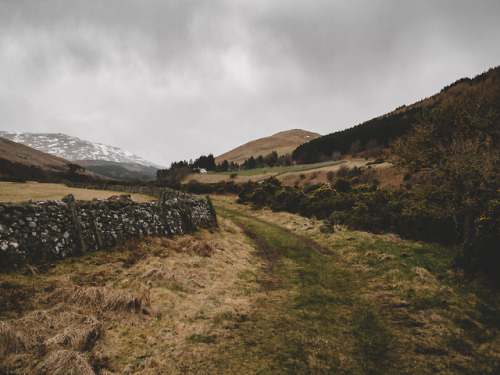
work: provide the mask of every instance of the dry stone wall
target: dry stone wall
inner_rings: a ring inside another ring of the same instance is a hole
[[[140,203],[132,201],[129,195],[113,196],[107,200],[75,201],[71,194],[61,200],[33,202],[25,204],[0,204],[0,264],[2,269],[6,270],[19,267],[26,263],[35,263],[40,261],[55,260],[121,244],[124,240],[144,236],[164,236],[189,233],[199,228],[213,227],[217,225],[215,213],[208,198],[185,194],[174,196],[172,192],[158,192],[162,199],[152,202]]]

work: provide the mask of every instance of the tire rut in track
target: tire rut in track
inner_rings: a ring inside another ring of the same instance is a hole
[[[235,220],[234,223],[243,230],[244,234],[253,242],[259,251],[261,257],[266,261],[263,275],[257,280],[264,290],[268,290],[269,291],[278,289],[281,284],[279,280],[276,276],[277,265],[276,263],[280,250],[270,245],[260,237],[247,226],[240,222]]]
[[[304,245],[309,249],[323,254],[326,255],[333,255],[333,252],[326,248],[320,245],[312,239],[304,237],[291,231],[291,230],[281,227],[281,229],[293,237]]]
[[[277,261],[279,254],[283,251],[278,248],[271,245],[260,237],[256,232],[251,230],[248,226],[238,220],[232,220],[236,225],[241,228],[245,235],[254,243],[260,254],[260,255],[266,262],[263,275],[258,281],[265,290],[275,290],[279,288],[281,284],[277,275],[278,266]],[[308,249],[326,255],[334,255],[330,250],[323,247],[313,240],[292,232],[292,231],[278,225],[278,228],[286,233],[302,244]]]

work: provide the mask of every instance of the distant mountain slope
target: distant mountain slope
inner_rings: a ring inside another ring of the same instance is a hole
[[[61,133],[20,133],[0,131],[0,136],[43,152],[61,157],[81,165],[90,170],[110,178],[121,179],[155,178],[157,169],[161,167],[150,162],[138,156],[123,150],[119,148],[98,143],[94,143]]]
[[[326,135],[299,146],[293,151],[292,158],[299,163],[314,163],[329,158],[334,153],[339,152],[343,154],[359,152],[375,147],[388,147],[390,141],[399,137],[409,132],[417,121],[422,112],[435,106],[439,106],[444,100],[452,100],[468,91],[473,91],[491,97],[500,93],[500,67],[496,67],[472,79],[468,78],[463,78],[444,88],[438,93],[426,99],[408,106],[401,106],[392,112],[370,120],[351,128]]]
[[[58,156],[65,159],[73,161],[82,160],[100,160],[124,163],[135,163],[147,166],[155,166],[154,164],[138,156],[119,148],[98,143],[94,143],[61,133],[20,133],[0,131],[0,136],[15,142],[20,143],[43,152]]]
[[[272,151],[276,151],[279,155],[283,155],[287,153],[291,153],[296,147],[306,142],[308,142],[321,136],[320,134],[298,129],[294,129],[292,130],[280,132],[268,137],[261,138],[247,143],[223,154],[215,158],[216,164],[220,163],[224,160],[231,161],[241,164],[247,159],[252,156],[256,157],[260,155],[264,156]]]
[[[38,181],[58,179],[67,179],[75,181],[83,181],[88,180],[101,179],[101,177],[92,172],[87,171],[74,163],[56,156],[45,153],[15,142],[13,142],[4,138],[0,138],[0,178],[5,179],[31,180]]]
[[[151,166],[146,166],[136,163],[120,163],[108,161],[96,160],[80,160],[75,162],[88,170],[110,178],[117,179],[135,180],[136,179],[155,179],[158,168]]]

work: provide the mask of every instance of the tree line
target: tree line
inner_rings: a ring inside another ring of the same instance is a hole
[[[260,155],[257,157],[251,156],[245,160],[241,165],[233,161],[229,162],[225,159],[220,163],[216,164],[213,154],[209,154],[208,156],[202,155],[194,161],[190,160],[189,162],[185,160],[181,161],[172,162],[169,168],[163,169],[159,169],[156,174],[157,180],[169,180],[172,182],[179,182],[189,173],[197,172],[201,169],[211,172],[234,172],[258,168],[285,166],[290,166],[292,162],[291,154],[282,155],[278,155],[276,150],[264,155]]]

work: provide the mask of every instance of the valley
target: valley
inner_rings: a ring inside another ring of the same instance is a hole
[[[498,237],[500,233],[498,98],[499,67],[471,79],[457,81],[433,97],[373,119],[352,128],[324,136],[296,129],[251,141],[224,154],[225,160],[204,155],[195,160],[172,162],[170,169],[161,169],[116,148],[84,142],[61,134],[29,135],[25,140],[47,148],[48,153],[2,138],[0,153],[0,229],[3,273],[0,278],[0,373],[69,374],[157,373],[372,374],[496,374],[500,367]],[[51,154],[64,149],[69,160]],[[107,159],[76,160],[88,156]],[[143,193],[126,195],[129,190]]]
[[[500,375],[500,102],[500,12],[500,1],[315,1],[71,1],[0,1],[0,375],[222,374],[463,375]]]

